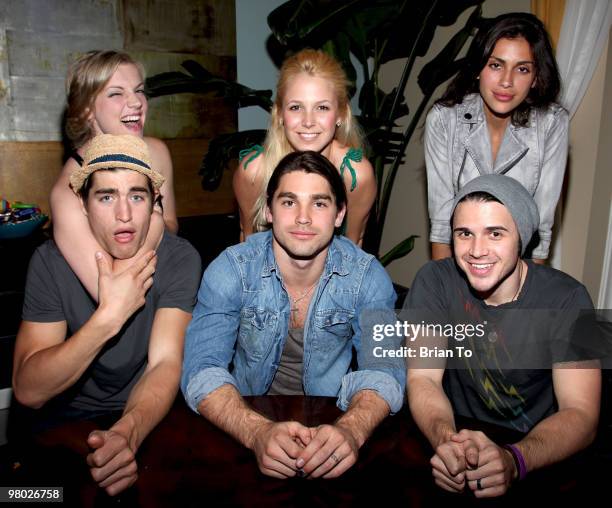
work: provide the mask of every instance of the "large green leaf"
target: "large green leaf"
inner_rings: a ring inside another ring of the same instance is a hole
[[[254,105],[258,106],[267,111],[271,111],[272,101],[272,90],[255,90],[211,73],[194,60],[187,60],[181,65],[190,73],[174,72],[161,73],[146,79],[146,92],[149,97],[155,97],[180,93],[210,93],[225,100],[239,108]]]
[[[420,237],[417,235],[412,235],[399,243],[388,252],[380,258],[380,261],[383,266],[386,266],[395,260],[403,257],[413,250],[414,246],[415,239]]]
[[[403,159],[404,155],[401,151],[403,140],[403,134],[399,132],[395,132],[382,129],[377,126],[370,129],[366,122],[362,127],[366,135],[369,147],[368,154],[368,158],[371,162],[378,157],[382,160],[384,165],[392,163],[395,159],[399,157]]]
[[[347,17],[354,6],[364,1],[362,0],[289,0],[271,12],[268,16],[268,24],[273,34],[282,45],[299,48],[308,46],[319,47],[326,41],[334,37],[337,27]]]
[[[354,95],[355,91],[356,71],[350,58],[350,42],[348,38],[344,33],[340,32],[334,38],[327,41],[321,48],[327,53],[333,56],[342,66],[346,74],[348,79],[352,84],[349,90],[349,96]]]
[[[266,134],[266,130],[250,130],[239,132],[219,135],[209,142],[208,150],[203,160],[199,173],[202,177],[202,187],[204,190],[213,191],[217,189],[220,183],[223,174],[223,170],[229,167],[229,162],[238,158],[240,151],[253,145],[258,144],[262,144]]]
[[[320,47],[327,41],[335,39],[339,33],[345,33],[351,43],[351,50],[364,66],[369,57],[373,57],[379,64],[395,59],[408,57],[412,53],[421,56],[425,55],[430,45],[437,26],[448,26],[455,23],[460,14],[468,8],[481,3],[485,0],[433,0],[429,1],[387,0],[290,0],[277,8],[268,16],[268,23],[275,37],[283,44],[294,49],[307,46]]]
[[[380,64],[396,59],[408,57],[412,54],[421,57],[427,53],[438,26],[449,26],[455,23],[460,15],[470,6],[481,4],[485,0],[432,0],[428,2],[407,2],[402,10],[397,12],[393,20],[393,25],[384,33],[379,36],[384,42],[384,50],[380,57]]]
[[[171,95],[177,93],[200,93],[201,84],[191,76],[181,72],[165,72],[146,78],[145,86],[145,92],[148,97],[152,98],[160,96]]]
[[[431,95],[439,85],[443,83],[459,71],[465,59],[455,60],[465,45],[468,39],[474,32],[481,19],[481,8],[479,5],[471,14],[465,26],[456,34],[451,39],[435,58],[426,64],[422,69],[417,79],[420,87],[424,95]]]

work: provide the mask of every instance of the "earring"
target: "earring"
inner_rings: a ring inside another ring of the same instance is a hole
[[[279,120],[279,123],[281,127],[284,125],[284,122],[282,118]]]
[[[342,123],[339,119],[336,123],[336,127],[340,127],[342,124]]]

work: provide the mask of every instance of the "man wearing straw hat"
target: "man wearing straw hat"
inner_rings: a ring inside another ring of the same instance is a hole
[[[109,429],[91,432],[87,441],[92,451],[86,458],[94,480],[112,496],[133,484],[137,476],[135,453],[147,435],[167,413],[176,395],[181,368],[184,334],[190,320],[201,271],[200,255],[186,241],[166,232],[155,252],[139,252],[147,235],[154,204],[164,177],[152,167],[146,144],[136,136],[104,134],[96,137],[85,147],[83,165],[71,174],[70,185],[80,198],[94,237],[106,252],[96,252],[99,275],[99,304],[93,302],[52,240],[41,246],[31,260],[26,287],[22,324],[16,341],[13,382],[15,397],[25,406],[38,409],[31,414],[32,430],[48,428],[71,419],[83,419],[112,414],[118,418]]]

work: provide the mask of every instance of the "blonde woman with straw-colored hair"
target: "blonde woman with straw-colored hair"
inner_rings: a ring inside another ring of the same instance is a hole
[[[342,175],[348,194],[348,209],[342,233],[357,244],[361,245],[370,210],[376,197],[376,181],[372,166],[363,155],[363,143],[361,134],[351,112],[348,93],[349,83],[341,66],[334,58],[319,50],[305,49],[288,58],[283,64],[280,70],[275,101],[271,113],[270,124],[263,147],[255,146],[241,154],[241,162],[234,175],[233,187],[239,205],[242,241],[253,232],[266,229],[265,210],[266,199],[265,190],[272,172],[282,157],[293,151],[311,150],[320,153],[330,160]]]

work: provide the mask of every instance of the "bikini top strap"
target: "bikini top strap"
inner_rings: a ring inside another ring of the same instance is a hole
[[[75,160],[79,166],[83,166],[83,158],[75,151],[74,151],[70,154],[69,158],[71,158]]]
[[[357,184],[356,172],[351,164],[351,161],[356,162],[361,162],[363,158],[363,150],[360,148],[351,148],[347,152],[344,157],[341,164],[340,169],[340,173],[343,178],[345,168],[346,169],[347,167],[351,175],[351,185],[350,190],[351,192],[356,188]]]
[[[246,161],[243,169],[246,170],[248,165],[262,153],[264,149],[262,145],[256,144],[240,151],[239,154],[239,163],[252,152],[255,152]]]

